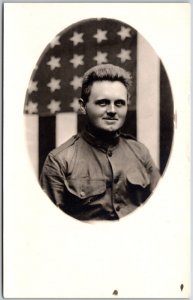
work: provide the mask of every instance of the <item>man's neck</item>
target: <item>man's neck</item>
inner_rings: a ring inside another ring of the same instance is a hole
[[[119,132],[117,131],[110,132],[103,130],[100,129],[95,127],[88,123],[86,125],[86,129],[87,131],[98,139],[103,140],[106,142],[110,142],[116,138],[119,134]]]

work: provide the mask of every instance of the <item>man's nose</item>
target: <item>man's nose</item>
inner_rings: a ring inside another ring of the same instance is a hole
[[[107,113],[114,114],[116,113],[115,107],[116,106],[112,103],[108,105],[107,109]]]

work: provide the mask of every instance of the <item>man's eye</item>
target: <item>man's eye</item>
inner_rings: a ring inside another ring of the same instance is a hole
[[[96,102],[98,103],[97,104],[100,106],[106,106],[108,104],[106,100],[100,100]]]
[[[119,107],[127,105],[126,104],[126,102],[122,100],[117,100],[119,101],[116,101],[115,105]]]

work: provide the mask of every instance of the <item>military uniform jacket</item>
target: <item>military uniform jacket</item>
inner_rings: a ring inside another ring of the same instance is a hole
[[[87,131],[74,136],[69,140],[57,148],[50,152],[45,161],[40,179],[41,186],[53,202],[66,213],[80,220],[116,220],[130,213],[146,200],[155,187],[159,179],[159,172],[152,159],[147,148],[143,144],[131,139],[126,138],[120,135],[116,136],[110,143],[94,136]]]

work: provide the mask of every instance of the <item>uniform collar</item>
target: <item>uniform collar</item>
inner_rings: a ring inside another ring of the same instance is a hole
[[[93,146],[98,148],[104,151],[104,150],[106,151],[110,149],[113,149],[119,142],[120,137],[120,133],[118,132],[113,136],[111,136],[104,134],[99,133],[92,130],[92,133],[90,129],[86,128],[85,128],[81,134],[81,135],[83,138],[85,140],[90,144]]]

